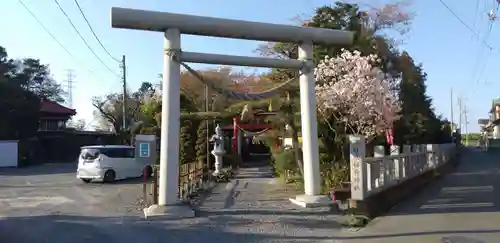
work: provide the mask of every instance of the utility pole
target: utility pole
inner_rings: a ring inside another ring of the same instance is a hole
[[[66,87],[67,97],[67,103],[69,108],[73,108],[73,91],[74,85],[73,87],[74,79],[73,80],[74,76],[73,70],[69,69],[67,71]]]
[[[122,130],[125,130],[127,127],[127,94],[126,75],[126,68],[125,55],[123,55],[122,58],[121,69],[122,67],[122,78],[123,90],[122,109],[122,115],[123,113],[122,120],[122,128],[123,126]]]
[[[451,117],[451,124],[450,129],[451,127],[451,132],[453,135],[454,125],[454,116],[453,109],[454,111],[453,96],[453,90],[451,87],[450,92],[450,109],[451,115],[450,113]]]
[[[464,123],[465,127],[465,145],[467,146],[469,145],[468,140],[469,135],[468,132],[468,124],[467,111],[468,113],[467,108],[467,106],[464,106],[464,115],[465,125]]]
[[[460,133],[461,135],[462,123],[462,99],[459,95],[458,99],[459,113],[459,125]]]

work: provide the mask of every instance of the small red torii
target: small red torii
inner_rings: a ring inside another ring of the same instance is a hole
[[[239,116],[235,116],[234,118],[233,116],[233,124],[224,126],[221,128],[224,130],[233,130],[232,145],[232,150],[233,154],[241,155],[238,152],[238,138],[240,130],[240,129],[251,130],[258,130],[271,129],[274,127],[270,124],[262,123],[242,123],[240,118]],[[254,113],[254,116],[257,117],[271,115],[275,115],[275,113],[273,112],[257,112],[259,113]],[[278,148],[279,144],[279,142],[277,142],[275,148],[276,149]]]

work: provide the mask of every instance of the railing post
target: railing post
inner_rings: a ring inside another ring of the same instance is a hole
[[[356,200],[363,200],[367,195],[367,171],[363,159],[365,156],[365,139],[363,136],[353,135],[349,135],[350,162],[351,184],[351,199]]]
[[[404,160],[402,168],[403,168],[402,175],[403,175],[402,179],[407,179],[412,173],[411,169],[412,159],[410,155],[411,153],[411,145],[404,145],[403,148]]]
[[[419,153],[422,153],[422,155],[419,155],[418,158],[419,163],[418,164],[418,170],[419,174],[423,173],[426,169],[427,165],[427,158],[426,147],[424,144],[420,144],[416,146],[418,147],[417,148]]]
[[[395,177],[390,179],[392,180],[393,178],[395,182],[396,180],[396,184],[403,176],[402,174],[403,170],[402,166],[403,164],[403,160],[402,162],[399,158],[395,158],[393,161],[394,170],[393,175]],[[400,154],[400,147],[397,145],[391,145],[390,150],[390,155],[392,156],[396,156]]]
[[[152,190],[153,204],[157,204],[158,203],[159,187],[159,167],[155,166],[153,170],[153,181],[154,179],[152,186]]]
[[[446,163],[447,158],[446,157],[446,149],[444,145],[440,145],[438,148],[439,159],[439,163],[440,165]]]
[[[412,155],[411,157],[410,155],[410,161],[411,161],[409,166],[411,169],[411,174],[410,172],[411,177],[414,177],[417,173],[417,168],[419,157],[417,156]],[[414,144],[412,144],[410,153],[413,154],[417,153],[418,151],[418,145]]]
[[[437,167],[438,165],[436,158],[437,157],[436,154],[437,145],[435,144],[427,144],[427,146],[426,148],[428,153],[427,156],[427,163],[428,169],[433,169]]]
[[[384,183],[385,171],[387,169],[385,165],[385,161],[384,161],[383,157],[385,157],[385,147],[382,145],[378,145],[374,147],[374,157],[377,158],[382,158],[380,162],[381,163],[374,163],[369,167],[371,167],[370,172],[370,177],[374,175],[375,173],[376,178],[371,178],[371,180],[375,179],[375,188],[383,187]]]

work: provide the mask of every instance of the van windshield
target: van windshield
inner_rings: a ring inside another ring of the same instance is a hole
[[[82,150],[80,155],[82,159],[89,160],[94,160],[98,158],[100,153],[99,149],[95,149],[87,148]]]
[[[105,147],[101,147],[103,148],[83,148],[80,154],[80,157],[85,160],[93,160],[98,159],[99,155],[103,155],[110,158],[134,158],[135,156],[135,152],[134,148],[123,147],[115,148]]]

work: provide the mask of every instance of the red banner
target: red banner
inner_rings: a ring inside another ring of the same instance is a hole
[[[394,145],[394,139],[393,128],[391,127],[387,129],[386,130],[386,140],[389,145]]]

